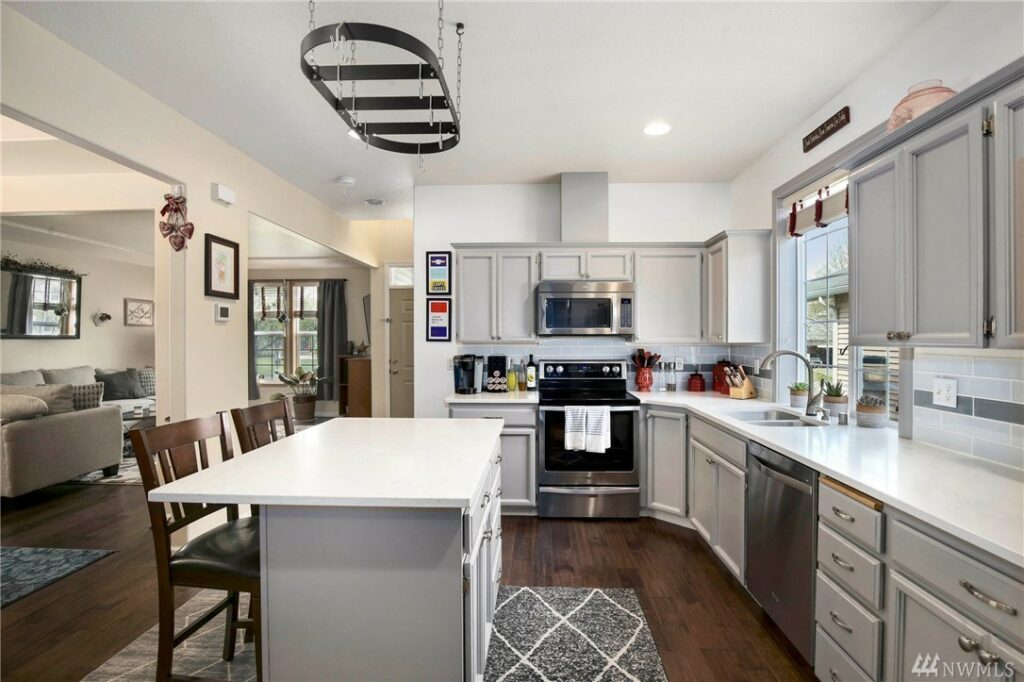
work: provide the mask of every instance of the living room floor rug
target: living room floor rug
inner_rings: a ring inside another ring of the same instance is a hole
[[[27,547],[2,547],[0,551],[0,609],[95,562],[112,553],[112,550],[93,549],[36,548]]]
[[[666,682],[666,675],[635,592],[629,589],[552,588],[500,586],[485,677],[486,682],[559,681],[570,682]],[[233,680],[255,680],[254,648],[239,639],[234,660],[229,664],[222,660],[224,618],[220,615],[175,650],[173,673]],[[158,630],[155,626],[85,678],[90,681],[149,682],[155,674]],[[204,590],[176,610],[176,629],[180,629],[224,598],[221,592]],[[247,612],[247,596],[243,595],[239,613]]]

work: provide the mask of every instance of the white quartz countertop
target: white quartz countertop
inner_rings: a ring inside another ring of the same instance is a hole
[[[851,414],[851,424],[807,427],[756,426],[735,418],[732,414],[776,408],[800,413],[788,407],[762,400],[735,400],[710,392],[632,392],[644,405],[685,409],[744,438],[750,439],[807,465],[825,475],[830,476],[1015,565],[1024,567],[1024,471],[918,442],[899,438],[896,428],[866,428],[856,426]],[[536,397],[520,392],[515,399],[499,393],[449,397],[479,404],[536,403]]]
[[[458,404],[514,404],[535,405],[539,403],[538,391],[515,391],[517,392],[497,393],[451,394],[445,399],[445,405]]]
[[[503,427],[503,420],[399,419],[369,419],[337,418],[214,466],[150,491],[149,500],[157,502],[194,502],[316,506],[466,508],[482,486]]]

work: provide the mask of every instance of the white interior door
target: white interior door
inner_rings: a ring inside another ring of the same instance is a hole
[[[391,289],[389,295],[389,310],[391,321],[389,328],[390,357],[389,359],[390,417],[412,417],[414,396],[414,341],[413,322],[414,310],[412,289]]]

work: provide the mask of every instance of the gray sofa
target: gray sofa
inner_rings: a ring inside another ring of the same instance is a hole
[[[96,408],[61,413],[5,424],[0,429],[0,496],[14,497],[100,469],[112,475],[122,460],[123,432],[121,410],[115,406],[103,406]]]

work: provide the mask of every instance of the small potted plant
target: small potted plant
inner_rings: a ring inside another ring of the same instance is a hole
[[[848,406],[848,398],[845,394],[843,381],[839,380],[833,381],[823,380],[822,382],[823,402],[830,405],[829,409],[835,413],[847,412]]]
[[[317,377],[316,373],[311,371],[305,371],[300,365],[293,374],[278,373],[279,380],[290,388],[293,394],[291,399],[293,404],[294,415],[295,421],[310,421],[314,419],[315,414],[317,387],[320,382],[327,379]],[[283,393],[276,393],[271,396],[271,400],[279,400],[286,397]]]
[[[796,382],[789,385],[790,406],[796,408],[806,408],[808,400],[809,387],[807,382]]]
[[[887,421],[887,412],[884,400],[874,396],[864,395],[857,400],[857,422],[858,426],[874,428],[886,426]]]

